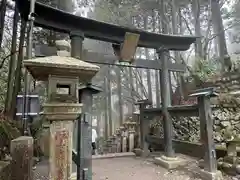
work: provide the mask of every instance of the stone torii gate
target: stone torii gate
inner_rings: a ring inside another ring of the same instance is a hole
[[[35,3],[35,14],[36,14],[34,22],[35,26],[37,26],[70,34],[72,49],[71,55],[79,59],[85,57],[84,60],[89,62],[96,63],[102,62],[108,64],[119,59],[116,57],[111,57],[107,58],[103,56],[96,60],[94,53],[87,52],[84,56],[83,53],[82,43],[85,37],[120,45],[124,42],[125,35],[127,32],[140,35],[138,47],[152,48],[157,50],[159,57],[161,61],[157,60],[150,62],[139,59],[131,66],[137,67],[157,69],[161,69],[161,83],[162,91],[161,96],[163,101],[163,107],[167,108],[170,104],[170,94],[169,70],[184,71],[184,65],[169,63],[168,58],[165,53],[165,52],[173,50],[184,51],[189,49],[190,45],[196,41],[196,37],[186,36],[175,36],[152,33],[136,29],[133,29],[105,23],[73,15],[40,3]],[[166,137],[166,150],[165,155],[170,158],[175,156],[172,145],[172,135],[170,130],[172,126],[171,118],[165,117],[165,129],[167,137]],[[22,18],[26,21],[28,20],[29,10],[30,4],[28,0],[16,0]],[[64,167],[69,170],[65,170],[67,178],[68,180],[70,176],[71,163],[70,155],[67,155],[68,167],[62,166],[62,171],[64,171]],[[28,64],[32,75],[35,71],[39,73],[35,77],[42,76],[38,68],[34,68],[34,65]],[[51,176],[54,180],[58,170],[58,166],[51,166]],[[68,153],[72,151],[70,139],[68,138],[69,143],[65,143],[64,145]],[[71,70],[69,70],[67,75],[71,77],[70,79],[74,79],[74,76],[79,77],[78,73],[73,74]],[[76,66],[71,68],[76,70],[78,68],[78,64],[75,59],[72,59]],[[55,75],[59,75],[59,71],[54,70],[52,74]],[[84,138],[88,137],[90,142],[89,134],[82,134]],[[77,83],[75,79],[71,87],[75,87]],[[56,59],[54,66],[57,68],[59,64]],[[51,160],[55,155],[50,155]],[[57,87],[53,87],[53,91],[55,91]],[[64,75],[64,70],[60,72]],[[60,81],[66,82],[65,80],[61,79]],[[50,71],[48,73],[47,75],[51,75]],[[49,76],[49,82],[52,78]],[[79,51],[79,55],[75,53]],[[55,83],[58,79],[54,79]],[[87,170],[79,168],[83,171]],[[90,175],[87,179],[91,179]],[[52,71],[55,68],[51,67]],[[91,77],[87,79],[90,81]],[[87,157],[80,157],[83,159]],[[66,64],[69,66],[68,61]],[[32,60],[31,63],[35,63]],[[89,63],[87,66],[91,66]],[[65,68],[61,66],[63,70]],[[73,97],[77,98],[77,95]],[[54,147],[57,144],[53,144]],[[81,180],[84,177],[80,177]],[[45,58],[45,63],[47,63]],[[62,180],[67,180],[63,178]],[[159,49],[160,47],[164,48]]]

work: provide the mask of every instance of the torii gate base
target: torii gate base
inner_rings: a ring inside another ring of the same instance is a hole
[[[177,157],[169,157],[162,155],[164,156],[154,158],[154,163],[168,169],[174,169],[180,166],[183,166],[187,164],[189,162],[181,158]]]

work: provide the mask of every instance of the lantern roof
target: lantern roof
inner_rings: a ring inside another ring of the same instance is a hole
[[[35,59],[24,60],[24,65],[35,79],[38,80],[44,81],[48,80],[49,75],[53,75],[63,77],[80,77],[78,78],[84,81],[88,81],[91,80],[94,75],[99,71],[100,67],[83,61],[72,57],[51,56],[47,56],[49,57],[33,58]]]

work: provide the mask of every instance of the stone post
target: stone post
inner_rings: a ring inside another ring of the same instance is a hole
[[[148,134],[149,130],[149,124],[148,120],[145,119],[144,109],[145,109],[147,105],[151,105],[152,103],[148,100],[141,100],[136,103],[138,106],[139,104],[140,116],[139,118],[140,122],[140,141],[141,139],[140,144],[141,152],[140,154],[145,157],[148,156],[149,152],[148,148],[148,144],[145,139]],[[135,152],[138,154],[139,154],[139,152]]]
[[[117,147],[116,148],[116,152],[119,153],[121,152],[121,131],[118,127],[116,130],[116,141]]]
[[[115,134],[112,136],[112,152],[115,153],[117,152],[117,138]]]
[[[83,46],[84,36],[83,32],[79,31],[73,31],[70,33],[71,43],[71,56],[82,60],[83,56]]]
[[[141,137],[140,134],[140,113],[138,112],[134,112],[134,114],[136,121],[135,137],[135,142],[136,148],[140,148]]]
[[[106,151],[104,152],[108,153],[111,153],[111,147],[112,143],[111,136],[107,138],[109,139],[106,140]]]
[[[127,152],[127,143],[126,130],[124,126],[122,126],[120,127],[121,135],[121,152]]]
[[[129,152],[133,152],[134,147],[134,143],[135,129],[136,123],[131,121],[125,122],[126,125],[128,130],[128,142]]]
[[[173,142],[172,144],[173,134],[172,119],[168,111],[168,107],[171,106],[171,102],[170,87],[171,86],[169,76],[169,70],[167,67],[167,63],[168,59],[167,54],[168,50],[166,49],[161,49],[158,51],[159,59],[161,59],[162,65],[162,69],[160,72],[160,78],[161,90],[162,110],[163,116],[164,134],[165,154],[166,157],[174,157]]]
[[[79,157],[79,161],[82,161],[82,167],[78,168],[78,174],[80,175],[83,170],[87,171],[87,179],[90,180],[92,179],[92,114],[93,98],[93,94],[96,94],[102,91],[98,88],[90,83],[86,84],[79,87],[79,94],[80,98],[79,99],[80,101],[83,105],[82,112],[83,116],[85,116],[80,123],[81,123],[81,141],[82,143],[81,148],[82,152]]]
[[[134,137],[135,131],[134,130],[130,130],[129,133],[129,152],[133,152],[134,148]]]
[[[81,108],[82,104],[78,103],[78,98],[77,89],[79,81],[85,82],[89,82],[95,74],[99,71],[99,67],[82,61],[75,58],[69,57],[52,56],[50,57],[38,58],[23,61],[25,66],[36,80],[44,81],[48,81],[48,103],[44,105],[44,114],[49,122],[50,120],[50,146],[49,144],[50,152],[49,158],[50,162],[50,169],[49,180],[70,180],[72,173],[72,143],[73,121],[75,121],[81,112]]]
[[[122,137],[122,152],[127,152],[127,136],[125,136],[125,133]]]
[[[11,154],[12,158],[11,167],[12,172],[11,175],[11,180],[33,180],[32,172],[33,162],[33,138],[28,136],[24,136],[20,137],[11,141]]]
[[[169,76],[169,69],[167,68],[168,60],[168,49],[163,48],[158,50],[159,59],[161,59],[162,66],[162,70],[160,72],[160,83],[162,88],[161,90],[161,94],[162,106],[160,111],[161,111],[163,116],[164,134],[164,144],[165,148],[163,156],[154,158],[155,163],[168,169],[171,169],[176,168],[179,166],[185,165],[187,162],[186,160],[175,157],[175,154],[173,148],[173,141],[172,143],[173,137],[173,128],[172,119],[168,110],[168,109],[171,105],[171,104],[170,85],[171,87]]]
[[[76,151],[76,165],[77,165],[76,169],[77,173],[76,172],[77,179],[82,179],[83,173],[82,175],[83,169],[83,149],[82,151],[83,143],[83,137],[82,139],[83,132],[83,128],[82,130],[83,124],[83,119],[87,116],[83,115],[79,118],[78,117],[78,121],[75,121],[73,132],[74,132],[74,137],[76,148],[74,145],[74,147]],[[71,50],[70,55],[75,58],[78,59],[82,59],[83,55],[83,49],[84,33],[80,31],[73,31],[70,33],[71,45],[70,43]],[[80,98],[79,101],[80,103]]]
[[[204,178],[206,179],[213,180],[217,179],[218,180],[222,179],[222,175],[220,171],[217,170],[217,164],[215,147],[213,133],[213,125],[212,112],[210,98],[217,95],[214,88],[205,88],[207,89],[202,89],[198,90],[189,96],[193,96],[198,98],[199,113],[200,121],[200,127],[201,141],[203,145],[205,153],[204,158],[204,170],[201,170],[201,171],[200,175]]]
[[[238,141],[232,140],[233,141],[229,141],[226,143],[227,149],[227,156],[232,157],[237,157],[237,151]]]

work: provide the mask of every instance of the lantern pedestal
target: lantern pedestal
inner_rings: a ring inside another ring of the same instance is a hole
[[[50,129],[50,152],[49,156],[50,166],[50,179],[67,179],[71,176],[72,170],[71,165],[72,167],[72,138],[73,126],[73,122],[81,112],[81,104],[67,103],[52,103],[44,105],[44,113],[47,119],[51,122]]]

